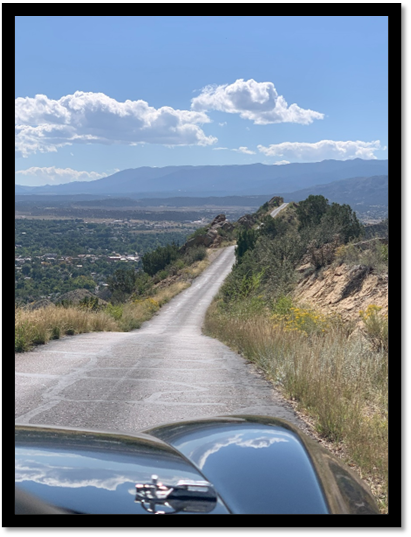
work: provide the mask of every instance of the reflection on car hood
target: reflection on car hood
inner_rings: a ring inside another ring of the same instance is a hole
[[[16,428],[16,486],[52,505],[79,513],[148,514],[148,504],[136,498],[136,484],[152,484],[154,476],[178,497],[178,503],[169,502],[154,506],[154,512],[177,512],[187,513],[208,512],[212,514],[235,513],[263,514],[348,513],[365,514],[378,512],[375,502],[364,484],[347,468],[322,448],[284,420],[257,416],[232,416],[172,424],[154,428],[137,435],[126,435],[74,430],[61,430],[44,427],[21,426]],[[205,481],[214,495],[213,503],[200,501]]]

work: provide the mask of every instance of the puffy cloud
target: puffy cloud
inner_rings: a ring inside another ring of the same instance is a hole
[[[77,461],[73,458],[67,462],[67,458],[63,458],[59,453],[57,456],[61,461],[60,465],[55,465],[44,463],[38,460],[28,460],[24,459],[16,461],[15,468],[15,481],[19,483],[22,482],[30,482],[54,487],[75,488],[92,487],[111,491],[115,491],[118,487],[123,485],[132,481],[129,476],[121,474],[121,468],[117,473],[115,470],[99,469],[97,478],[95,469],[89,467],[90,461],[85,457],[77,457]],[[80,465],[83,460],[83,466]]]
[[[277,165],[283,165],[290,164],[290,162],[286,160],[283,160],[275,162],[272,164]]]
[[[247,154],[255,154],[255,152],[251,150],[250,150],[246,147],[242,146],[237,149],[233,149],[233,151],[242,153]]]
[[[16,146],[16,155],[25,157],[32,153],[56,151],[58,147],[75,143],[84,144],[96,143],[103,144],[118,144],[135,145],[139,143],[147,143],[171,145],[210,145],[218,140],[211,136],[206,136],[200,126],[211,121],[203,111],[179,110],[166,106],[157,109],[149,106],[147,102],[141,100],[120,102],[101,93],[95,93],[78,91],[71,95],[64,96],[57,101],[50,99],[44,95],[37,95],[33,98],[17,98],[15,102]]]
[[[15,172],[15,175],[34,177],[44,183],[54,183],[58,184],[71,182],[74,181],[89,181],[101,178],[106,176],[109,174],[103,173],[82,171],[74,170],[70,168],[57,168],[53,166],[51,167],[32,167],[25,170],[20,170]],[[114,173],[119,170],[116,170],[111,173]]]
[[[223,112],[239,114],[241,118],[252,120],[256,124],[264,124],[290,122],[292,123],[309,124],[315,119],[322,119],[325,115],[315,111],[300,108],[297,104],[288,105],[283,96],[278,95],[273,82],[257,82],[252,79],[248,80],[238,79],[232,85],[206,86],[198,97],[192,98],[192,110],[201,111],[214,109]]]
[[[273,144],[267,147],[260,145],[257,146],[260,152],[265,154],[266,156],[291,158],[295,160],[310,161],[320,161],[326,159],[333,159],[346,160],[355,158],[370,159],[374,159],[378,158],[373,154],[377,150],[385,150],[387,147],[382,147],[379,140],[370,142],[358,141],[343,141],[323,140],[315,143],[293,142],[285,142],[278,144]]]
[[[279,443],[287,443],[291,442],[296,443],[297,441],[291,434],[276,432],[272,435],[268,434],[264,435],[258,438],[252,437],[250,438],[247,433],[238,433],[227,439],[219,442],[212,442],[210,447],[203,452],[199,458],[197,465],[201,469],[203,469],[209,457],[220,450],[233,445],[239,447],[259,449],[270,448]],[[191,458],[194,456],[194,452],[190,453]]]

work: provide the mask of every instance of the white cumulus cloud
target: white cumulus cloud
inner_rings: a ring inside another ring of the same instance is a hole
[[[232,84],[226,84],[218,86],[209,85],[204,88],[199,96],[192,99],[192,109],[198,111],[215,110],[230,113],[239,114],[242,118],[251,120],[256,124],[264,124],[290,122],[291,123],[310,124],[316,119],[323,119],[324,114],[313,110],[300,108],[296,103],[288,105],[284,97],[278,94],[273,82],[257,82],[252,79],[248,80],[238,79]]]
[[[91,172],[74,170],[70,168],[59,168],[53,166],[49,167],[33,167],[23,170],[15,171],[16,179],[19,176],[35,178],[39,180],[43,183],[53,183],[57,184],[66,183],[74,181],[89,181],[101,178],[107,176],[107,173],[100,173],[92,171]]]
[[[247,154],[255,154],[255,152],[247,148],[247,147],[242,146],[237,149],[233,149],[233,151],[242,153]]]
[[[135,145],[139,143],[146,143],[172,145],[210,145],[217,141],[216,137],[206,135],[199,125],[210,122],[209,117],[203,111],[177,110],[167,106],[156,109],[143,100],[119,102],[102,93],[76,91],[73,95],[64,96],[57,100],[50,99],[44,95],[37,95],[33,98],[16,98],[15,104],[16,156],[26,157],[32,153],[56,151],[60,147],[73,144],[116,144]]]
[[[327,159],[332,159],[345,160],[357,158],[368,159],[376,159],[374,152],[378,150],[385,150],[387,147],[382,147],[379,140],[369,142],[359,141],[344,141],[323,140],[314,143],[294,142],[285,142],[268,146],[258,145],[259,151],[267,156],[274,157],[282,157],[291,158],[295,160],[310,161],[319,161]]]
[[[283,165],[290,164],[290,162],[286,160],[283,160],[275,162],[272,164],[277,165]]]

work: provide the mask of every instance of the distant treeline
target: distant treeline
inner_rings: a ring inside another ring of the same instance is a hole
[[[92,218],[103,219],[111,218],[142,220],[162,222],[166,221],[179,222],[199,220],[204,217],[208,217],[212,218],[213,214],[208,211],[146,211],[138,210],[99,208],[87,206],[88,207],[50,207],[40,206],[34,203],[31,206],[27,204],[23,208],[16,202],[16,211],[21,210],[30,216],[49,216],[61,218],[69,218],[88,219]]]
[[[131,197],[110,197],[106,196],[98,197],[89,195],[16,195],[15,200],[16,208],[41,207],[118,207],[169,207],[173,208],[210,206],[215,207],[253,207],[257,208],[270,199],[270,195],[240,196],[229,196],[219,197],[215,196],[205,197],[188,197],[150,198],[138,199],[135,195]]]
[[[140,233],[137,225],[106,224],[86,223],[79,220],[31,220],[27,218],[15,220],[15,253],[16,259],[15,282],[15,298],[18,303],[36,300],[43,296],[58,295],[79,288],[83,288],[93,291],[99,283],[104,282],[120,266],[139,268],[142,262],[110,261],[107,256],[117,253],[122,256],[139,254],[140,257],[147,253],[172,243],[179,245],[184,243],[189,232],[185,229],[178,232],[160,232]],[[77,258],[81,253],[83,257]]]

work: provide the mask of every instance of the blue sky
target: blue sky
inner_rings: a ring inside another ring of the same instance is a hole
[[[288,163],[354,158],[388,159],[388,17],[37,17],[16,17],[16,95],[16,183],[29,185],[54,184],[76,180],[93,180],[120,170],[143,166],[248,164],[258,162],[281,165]]]

